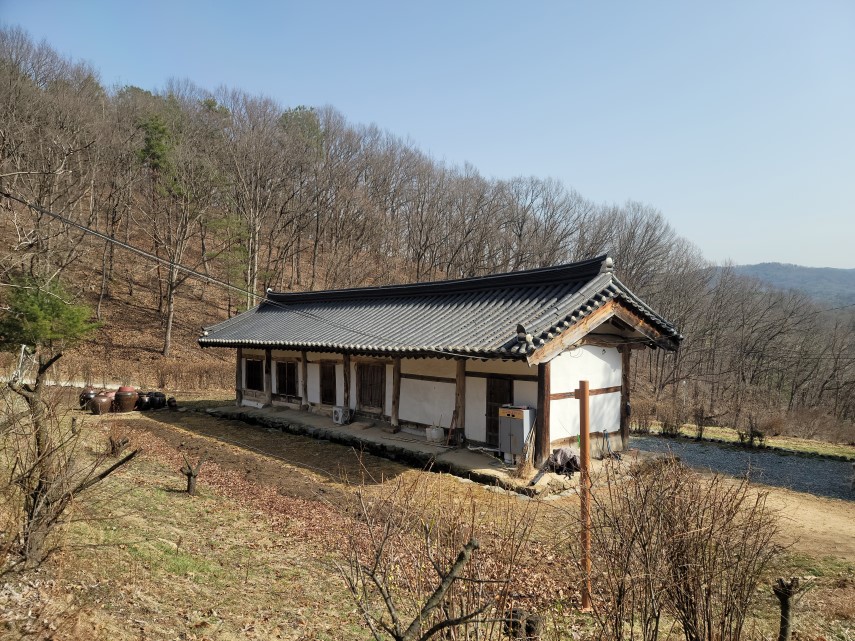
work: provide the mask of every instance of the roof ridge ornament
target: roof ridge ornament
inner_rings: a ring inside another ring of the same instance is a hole
[[[614,270],[614,261],[611,256],[607,255],[604,260],[601,267],[600,273],[612,273]]]

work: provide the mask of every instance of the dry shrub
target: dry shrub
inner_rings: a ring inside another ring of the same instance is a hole
[[[234,386],[234,363],[217,363],[213,362],[195,363],[160,361],[155,368],[155,379],[157,387],[164,389],[179,389],[183,390],[194,389],[227,389]]]
[[[781,431],[782,435],[821,440],[836,443],[855,443],[855,425],[850,421],[843,421],[818,410],[797,410],[787,414],[785,422]]]
[[[663,436],[674,437],[680,435],[680,427],[682,423],[677,405],[670,402],[660,402],[656,408],[656,414],[661,424],[661,433]]]
[[[357,489],[352,508],[358,523],[349,537],[348,563],[340,569],[356,605],[376,638],[410,639],[431,638],[441,630],[458,638],[499,639],[503,638],[503,621],[516,606],[513,601],[517,562],[528,540],[535,507],[520,507],[511,497],[496,493],[488,506],[482,497],[476,502],[472,495],[445,494],[439,481],[422,477],[411,480],[401,476],[390,486],[370,487],[364,484]]]
[[[631,411],[631,428],[634,433],[643,434],[649,434],[654,418],[654,402],[644,398],[633,401]]]
[[[779,436],[783,434],[786,428],[787,419],[783,413],[775,413],[762,417],[759,421],[758,427],[761,432],[768,436]]]
[[[671,457],[629,468],[630,478],[619,480],[615,466],[607,467],[604,490],[595,494],[592,522],[594,615],[599,627],[599,638],[653,641],[669,634],[670,623],[676,623],[687,641],[739,641],[747,614],[764,571],[780,549],[773,539],[777,531],[777,517],[766,504],[767,494],[753,489],[747,480],[736,481],[719,476],[704,479]]]

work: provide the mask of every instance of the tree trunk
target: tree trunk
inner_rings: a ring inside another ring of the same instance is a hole
[[[793,617],[792,606],[792,598],[799,592],[800,588],[798,577],[793,577],[787,582],[783,578],[779,578],[773,586],[773,593],[778,598],[780,605],[780,621],[778,641],[790,641],[792,630],[792,621]]]

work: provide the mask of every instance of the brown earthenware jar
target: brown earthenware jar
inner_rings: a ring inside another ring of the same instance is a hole
[[[135,409],[138,397],[138,394],[134,391],[123,391],[121,389],[115,393],[114,408],[116,412],[129,412]]]
[[[111,411],[113,400],[107,393],[101,392],[91,399],[88,406],[92,414],[98,415],[105,414]]]

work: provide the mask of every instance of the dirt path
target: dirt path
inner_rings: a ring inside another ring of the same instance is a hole
[[[786,543],[794,543],[808,555],[820,557],[836,557],[855,564],[855,502],[842,500],[822,498],[778,488],[768,488],[770,504],[781,511],[781,528],[783,537]]]

